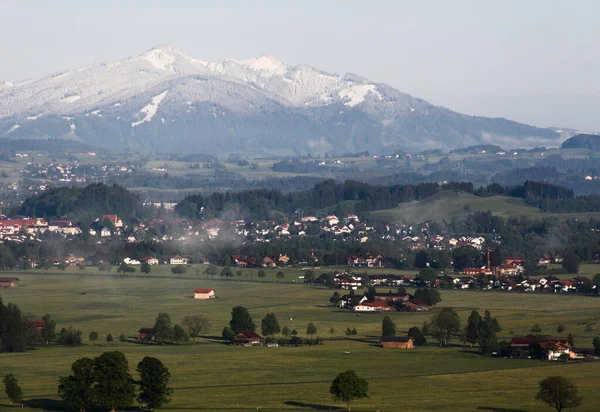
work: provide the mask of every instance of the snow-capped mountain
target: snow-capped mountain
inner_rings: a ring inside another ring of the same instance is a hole
[[[142,54],[119,61],[88,66],[32,81],[0,83],[0,138],[36,138],[63,137],[77,139],[99,146],[167,151],[274,153],[287,154],[365,151],[380,152],[400,149],[453,148],[482,143],[514,143],[520,147],[541,144],[558,139],[558,133],[505,120],[462,115],[352,74],[340,75],[327,73],[304,65],[288,66],[269,55],[242,60],[228,60],[218,63],[196,60],[169,46],[158,46]]]

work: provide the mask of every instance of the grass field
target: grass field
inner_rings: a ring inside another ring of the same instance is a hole
[[[127,354],[132,369],[145,356],[157,356],[170,368],[175,393],[172,402],[165,410],[193,411],[198,410],[327,410],[336,406],[328,394],[329,384],[338,372],[352,368],[369,380],[371,398],[357,403],[355,411],[478,411],[548,411],[533,399],[538,381],[547,376],[558,374],[569,376],[579,385],[587,404],[579,410],[595,411],[596,387],[600,377],[600,366],[596,363],[559,364],[534,360],[507,360],[481,356],[471,349],[458,346],[442,349],[433,344],[407,351],[383,350],[372,344],[380,332],[382,314],[356,314],[340,311],[326,305],[331,291],[318,287],[280,283],[160,277],[156,272],[154,277],[144,278],[119,276],[107,277],[64,274],[18,274],[22,284],[17,288],[1,290],[3,301],[17,303],[25,313],[52,314],[60,327],[72,326],[82,330],[85,338],[81,348],[44,348],[25,353],[0,355],[0,372],[18,375],[27,399],[35,399],[43,410],[56,410],[57,377],[68,373],[71,362],[82,356],[96,356],[106,350],[120,350]],[[558,324],[564,324],[580,347],[590,347],[595,332],[587,335],[579,324],[600,316],[600,299],[560,295],[532,295],[490,292],[442,291],[443,306],[453,306],[465,322],[471,308],[489,309],[504,327],[500,335],[525,334],[534,323],[540,324],[545,333],[553,334]],[[229,321],[231,308],[237,305],[246,305],[258,326],[265,313],[276,312],[281,324],[297,330],[304,337],[307,322],[315,322],[319,336],[326,338],[324,345],[293,348],[241,348],[224,345],[214,338]],[[177,324],[187,314],[204,313],[213,324],[202,343],[186,345],[149,346],[130,343],[104,343],[106,334],[134,336],[140,327],[151,327],[158,312],[168,312]],[[410,327],[430,319],[433,313],[391,313],[401,335]],[[211,287],[216,289],[217,299],[198,302],[191,298],[192,288]],[[343,332],[347,327],[356,328],[359,334],[351,340],[344,339]],[[92,331],[99,332],[101,343],[90,343],[86,336]],[[8,402],[1,394],[0,409]]]
[[[544,212],[537,208],[526,204],[524,199],[501,196],[479,197],[468,193],[446,190],[420,201],[402,203],[395,208],[371,212],[370,216],[375,219],[390,222],[420,223],[426,221],[440,221],[444,219],[448,221],[454,218],[463,218],[476,211],[491,211],[494,215],[504,217],[524,216],[535,218],[551,217],[588,219],[600,217],[600,213],[550,213]]]

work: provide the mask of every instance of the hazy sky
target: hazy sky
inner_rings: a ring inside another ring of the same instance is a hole
[[[95,2],[78,0],[0,0],[0,80],[22,80],[101,61],[109,61],[140,53],[157,44],[169,44],[201,60],[220,61],[226,58],[243,58],[268,52],[288,64],[304,63],[330,72],[359,74],[373,81],[386,83],[410,94],[464,113],[505,117],[541,126],[560,126],[600,132],[600,0],[545,0],[399,1],[306,0],[293,2],[284,0],[213,1],[193,0],[104,0]]]

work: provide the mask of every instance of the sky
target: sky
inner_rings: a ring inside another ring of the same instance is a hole
[[[358,74],[375,82],[386,83],[402,91],[463,113],[507,118],[543,127],[553,126],[600,132],[600,2],[596,0],[459,0],[379,1],[330,0],[291,2],[279,0],[219,1],[189,0],[105,0],[96,2],[76,0],[0,0],[0,80],[23,80],[103,61],[112,61],[143,52],[159,44],[168,44],[200,60],[221,61],[227,58],[239,59],[268,53],[289,65],[306,64],[328,72]]]

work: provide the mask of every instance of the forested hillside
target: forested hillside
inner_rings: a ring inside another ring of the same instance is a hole
[[[100,183],[90,185],[84,188],[74,187],[64,187],[52,189],[40,195],[27,198],[22,205],[14,209],[11,214],[15,215],[41,217],[48,220],[57,219],[65,216],[73,220],[92,220],[103,214],[117,214],[124,219],[143,215],[143,206],[139,197],[120,186],[116,185],[109,186]]]

